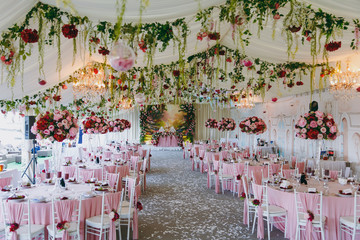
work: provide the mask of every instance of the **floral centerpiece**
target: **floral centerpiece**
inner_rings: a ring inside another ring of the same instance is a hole
[[[219,127],[217,125],[218,123],[216,119],[210,118],[205,122],[205,127],[208,128],[215,128]]]
[[[108,127],[108,122],[104,117],[100,116],[96,116],[94,112],[92,112],[90,117],[86,118],[87,119],[83,121],[84,133],[91,134],[95,133],[96,135],[97,133],[104,134],[108,132],[109,125]]]
[[[311,111],[308,113],[304,114],[304,116],[301,116],[295,126],[296,137],[303,139],[320,140],[324,139],[327,140],[334,140],[337,138],[338,128],[331,114],[326,114],[320,111]]]
[[[126,124],[123,120],[125,119],[116,119],[112,121],[109,121],[108,124],[108,131],[111,132],[123,132],[126,126]]]
[[[32,133],[36,134],[36,138],[39,140],[43,139],[47,139],[54,143],[54,141],[61,142],[67,139],[74,140],[78,132],[79,128],[77,121],[79,121],[71,113],[66,110],[62,111],[58,110],[53,111],[55,112],[46,112],[45,114],[41,114],[36,117],[36,123],[32,126],[31,131]]]
[[[245,120],[241,121],[239,126],[241,130],[241,132],[244,132],[250,134],[256,134],[256,135],[264,133],[267,129],[267,127],[263,119],[254,116],[252,117],[246,118]]]
[[[235,129],[236,125],[234,119],[230,118],[222,118],[222,120],[217,123],[217,126],[218,130],[223,131],[233,131]]]

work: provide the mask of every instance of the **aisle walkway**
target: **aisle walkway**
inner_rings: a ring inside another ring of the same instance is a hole
[[[151,170],[147,177],[147,190],[141,197],[141,201],[145,209],[139,213],[139,239],[163,239],[167,240],[204,239],[224,240],[237,239],[256,239],[256,233],[253,235],[242,223],[242,217],[243,201],[234,197],[228,191],[225,195],[219,194],[215,194],[214,189],[207,189],[206,185],[207,181],[206,174],[191,171],[191,165],[189,159],[183,160],[181,151],[152,151]],[[280,231],[274,229],[271,235],[271,239],[283,239]]]

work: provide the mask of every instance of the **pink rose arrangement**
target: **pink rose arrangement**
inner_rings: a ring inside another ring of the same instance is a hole
[[[233,131],[235,129],[236,125],[234,119],[230,118],[222,118],[222,120],[218,122],[217,126],[218,130],[223,131]]]
[[[131,128],[131,124],[128,120],[124,119],[116,119],[112,121],[108,121],[108,131],[111,132],[122,132],[127,129],[129,129]]]
[[[323,139],[328,140],[335,140],[337,136],[338,130],[337,124],[335,122],[331,114],[325,114],[319,111],[312,112],[306,113],[302,117],[301,115],[295,126],[296,137],[304,139],[321,140]]]
[[[205,127],[208,128],[215,128],[219,127],[217,125],[218,123],[216,119],[210,118],[205,122]]]
[[[239,126],[242,132],[243,132],[250,134],[256,134],[256,135],[264,133],[267,129],[266,123],[260,118],[259,118],[255,116],[251,116],[253,117],[249,117],[242,121],[241,121]]]
[[[41,114],[36,117],[36,123],[32,126],[31,131],[32,133],[36,134],[36,138],[39,140],[43,139],[47,139],[54,143],[54,141],[61,142],[67,139],[73,140],[75,139],[79,129],[77,117],[76,119],[73,114],[66,110],[62,111],[58,110],[53,111],[55,112],[46,112],[45,114]]]
[[[92,112],[90,117],[87,117],[86,120],[83,121],[84,133],[91,134],[95,133],[96,134],[101,133],[99,134],[104,134],[108,132],[108,129],[109,127],[107,119],[101,116],[96,116],[94,112]]]

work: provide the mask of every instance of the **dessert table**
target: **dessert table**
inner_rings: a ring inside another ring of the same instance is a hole
[[[159,139],[159,143],[158,141],[157,147],[178,147],[178,142],[175,136],[160,136]]]

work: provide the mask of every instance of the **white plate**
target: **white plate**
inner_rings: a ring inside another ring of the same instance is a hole
[[[92,192],[85,192],[87,193],[83,193],[82,196],[85,198],[91,198],[95,196],[96,195]]]
[[[335,195],[342,197],[353,197],[353,194],[349,195],[347,195],[338,193]]]

